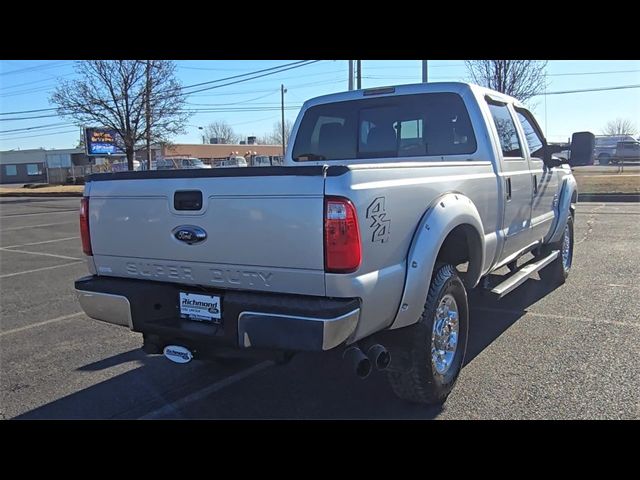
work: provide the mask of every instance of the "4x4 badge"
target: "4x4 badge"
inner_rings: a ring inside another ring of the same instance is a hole
[[[378,197],[367,207],[366,218],[372,221],[370,225],[372,232],[372,236],[371,241],[374,242],[378,241],[384,243],[389,240],[390,232],[390,224],[391,220],[387,216],[385,208],[385,197]]]

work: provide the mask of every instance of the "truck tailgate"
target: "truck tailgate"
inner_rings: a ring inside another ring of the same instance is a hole
[[[304,167],[295,175],[288,167],[285,174],[278,174],[281,168],[241,168],[197,175],[172,171],[173,177],[161,172],[93,177],[87,189],[90,197],[89,218],[92,248],[98,275],[134,278],[226,288],[317,295],[324,295],[323,222],[323,201],[324,177],[320,168]],[[202,193],[202,208],[198,210],[184,210],[174,204],[175,193],[186,191]],[[184,226],[198,227],[206,232],[206,240],[190,244],[176,238],[175,231]]]

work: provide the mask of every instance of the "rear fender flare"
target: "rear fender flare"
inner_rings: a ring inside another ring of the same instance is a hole
[[[466,225],[468,229],[468,237],[473,257],[465,283],[467,288],[474,287],[479,281],[484,260],[485,246],[482,222],[478,210],[469,198],[459,193],[448,193],[435,200],[426,210],[422,217],[414,234],[407,258],[406,273],[403,293],[396,316],[389,329],[401,328],[416,323],[422,313],[426,296],[429,286],[438,254],[446,238],[453,229],[461,225]]]

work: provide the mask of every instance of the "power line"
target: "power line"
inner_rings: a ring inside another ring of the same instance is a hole
[[[261,95],[261,96],[246,100],[236,102],[215,104],[209,103],[199,103],[185,102],[190,105],[205,106],[219,106],[234,105],[246,103],[265,98],[275,94],[278,90],[272,90],[265,95]]]
[[[626,85],[610,87],[595,88],[589,89],[585,89],[571,90],[541,93],[536,94],[533,96],[555,95],[577,93],[591,92],[604,91],[616,90],[627,89],[640,88],[640,84],[633,85]]]
[[[200,92],[218,88],[244,82],[258,78],[283,72],[289,70],[298,68],[312,64],[321,61],[319,60],[314,60],[307,63],[292,66],[278,70],[279,71],[265,73],[248,78],[236,80],[232,82],[225,83],[220,85],[216,85],[193,91],[183,93],[183,95],[189,95]]]
[[[72,63],[67,61],[52,62],[54,63],[35,65],[37,66],[26,67],[14,70],[4,72],[0,72],[0,75],[4,76],[19,73],[30,73],[36,71],[44,70],[68,65]]]
[[[47,111],[54,111],[58,109],[54,107],[54,108],[37,109],[33,110],[18,111],[10,112],[0,112],[0,115],[21,114],[26,113],[33,113]]]
[[[44,137],[42,136],[58,135],[67,133],[78,132],[78,131],[79,130],[76,129],[72,130],[68,130],[64,131],[54,132],[43,134],[24,136],[17,137],[5,138],[0,139],[0,142],[10,141],[14,140],[18,140],[27,138]]]
[[[190,85],[181,88],[186,89],[200,86],[239,78],[255,74],[272,71],[281,68],[301,64],[310,61],[306,60],[292,62],[285,64],[256,71],[241,74],[214,80]]]
[[[611,71],[589,72],[575,72],[565,73],[551,74],[547,74],[547,76],[562,76],[585,75],[595,75],[606,74],[629,73],[635,73],[640,72],[637,68],[636,70],[623,70]]]
[[[55,124],[50,124],[37,126],[20,128],[16,129],[0,131],[0,134],[4,134],[12,132],[16,132],[33,130],[40,129],[48,129],[56,127],[74,125],[70,123],[53,123]]]

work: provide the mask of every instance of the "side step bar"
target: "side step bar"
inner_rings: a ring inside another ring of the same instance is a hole
[[[554,250],[547,256],[541,259],[531,263],[528,263],[515,273],[511,275],[504,281],[493,288],[491,292],[499,297],[503,297],[525,282],[531,274],[540,270],[555,260],[559,254],[559,250]]]

